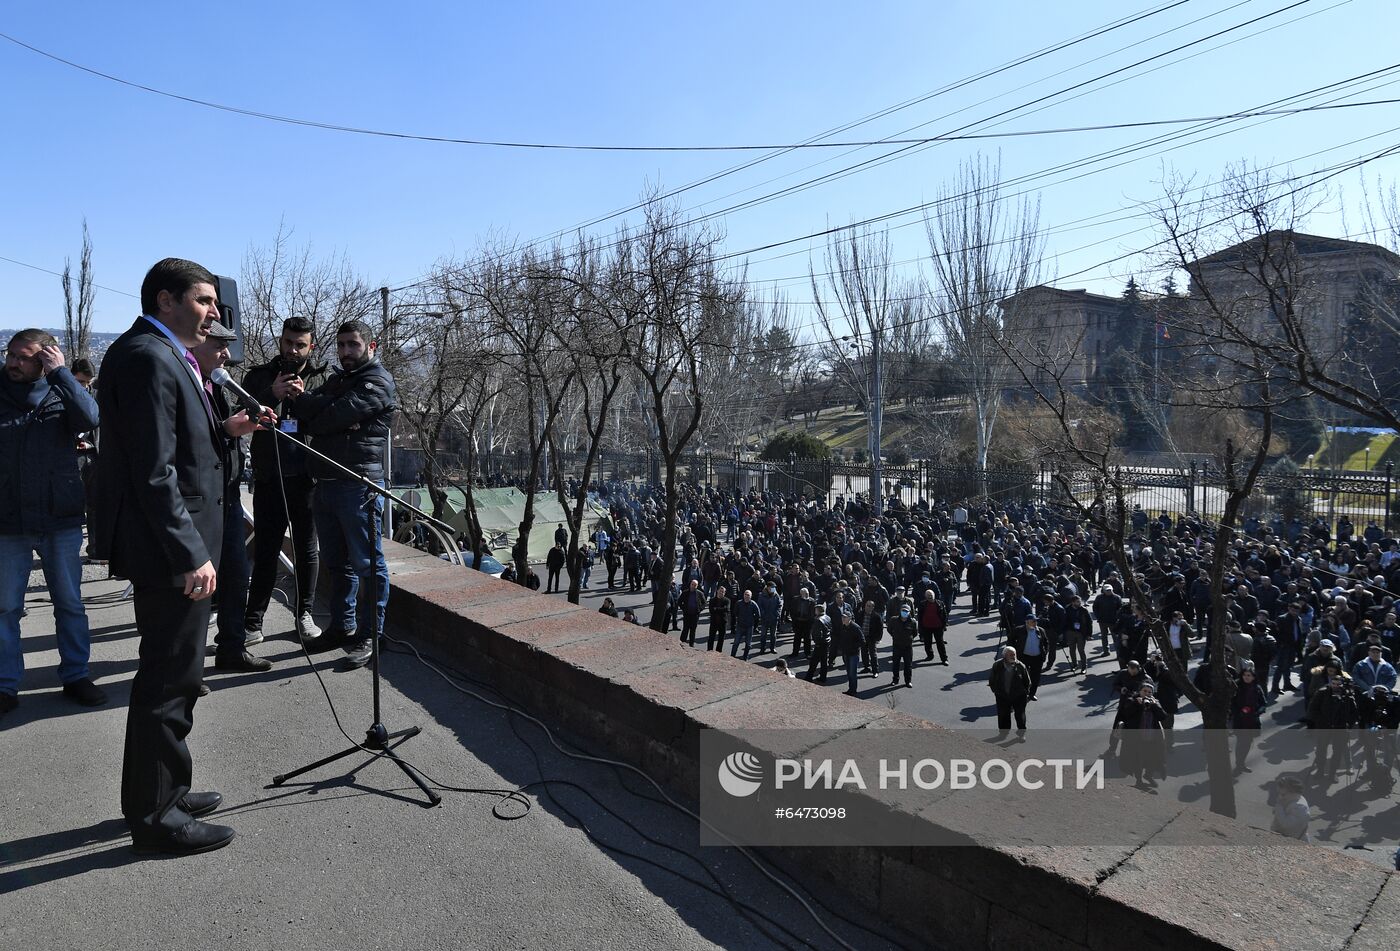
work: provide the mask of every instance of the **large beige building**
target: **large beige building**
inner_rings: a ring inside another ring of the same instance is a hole
[[[1377,310],[1393,310],[1397,280],[1400,276],[1400,256],[1378,245],[1287,231],[1271,231],[1192,262],[1187,268],[1191,279],[1189,296],[1202,303],[1209,293],[1217,308],[1233,315],[1238,324],[1266,338],[1278,332],[1279,321],[1271,311],[1291,308],[1310,348],[1325,360],[1339,356],[1373,364],[1379,359],[1393,365],[1395,347],[1391,334],[1377,334],[1384,324]],[[1385,353],[1372,352],[1379,345]]]
[[[1191,334],[1181,332],[1206,311],[1206,294],[1260,335],[1277,327],[1268,310],[1279,303],[1271,300],[1264,283],[1291,285],[1292,305],[1312,345],[1321,355],[1363,362],[1385,385],[1400,388],[1400,353],[1395,332],[1400,326],[1400,256],[1378,245],[1293,232],[1273,231],[1189,263],[1190,285],[1186,296],[1140,295],[1136,308],[1124,296],[1107,296],[1080,289],[1062,289],[1043,285],[1030,288],[1005,303],[1014,341],[1027,352],[1056,356],[1066,369],[1065,380],[1088,388],[1103,377],[1116,350],[1125,350],[1146,373],[1159,366],[1165,372],[1178,361],[1190,364]]]

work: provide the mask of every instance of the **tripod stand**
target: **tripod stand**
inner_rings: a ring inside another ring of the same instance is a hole
[[[283,785],[287,780],[359,752],[371,752],[396,764],[404,773],[427,797],[428,801],[422,804],[426,809],[438,805],[442,799],[415,769],[396,754],[394,740],[403,742],[419,734],[422,729],[416,725],[391,733],[384,724],[381,712],[380,633],[376,630],[371,633],[372,709],[372,725],[368,728],[364,743],[354,745],[290,772],[274,776],[270,785],[275,787]],[[371,558],[369,602],[376,622],[372,627],[378,628],[379,576]],[[373,531],[378,531],[379,520],[375,518],[375,502],[378,495],[368,494],[365,504],[367,522]],[[359,480],[380,494],[392,497],[388,491],[361,477]]]
[[[440,804],[441,798],[415,769],[396,754],[394,747],[422,732],[418,725],[391,733],[384,724],[381,711],[380,636],[378,625],[379,578],[372,552],[369,591],[375,630],[370,633],[372,685],[372,722],[366,733],[365,741],[286,773],[275,775],[270,785],[277,787],[298,776],[357,753],[367,752],[394,762],[424,794],[428,801],[421,804],[428,808]],[[398,502],[387,489],[364,477],[298,440],[278,427],[267,427],[279,437],[296,443],[298,448],[333,468],[345,478],[370,490],[364,503],[370,533],[378,533],[380,521],[374,517],[375,501],[382,496],[390,504]],[[224,373],[215,372],[214,381],[232,390],[244,406],[257,413],[261,413],[261,405]],[[451,541],[452,529],[406,502],[399,503],[421,518],[433,532],[447,531],[447,540]],[[455,545],[449,545],[449,550],[455,551]]]

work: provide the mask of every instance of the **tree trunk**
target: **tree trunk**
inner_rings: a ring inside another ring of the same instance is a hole
[[[677,533],[676,523],[678,511],[678,499],[675,489],[676,473],[678,458],[668,454],[664,456],[666,497],[666,520],[662,535],[661,550],[656,554],[664,567],[660,581],[653,574],[653,583],[656,588],[653,599],[653,611],[649,626],[654,630],[664,633],[672,579],[674,574],[674,562]]]

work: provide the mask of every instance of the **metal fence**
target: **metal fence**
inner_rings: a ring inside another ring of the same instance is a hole
[[[1287,475],[1268,470],[1261,473],[1240,514],[1243,519],[1254,518],[1281,528],[1295,519],[1307,526],[1320,517],[1332,532],[1344,516],[1359,530],[1372,521],[1388,532],[1395,517],[1393,465],[1387,464],[1382,471],[1301,469]],[[1193,463],[1185,467],[1123,468],[1115,471],[1115,480],[1126,486],[1125,499],[1130,507],[1140,508],[1150,516],[1192,514],[1216,518],[1223,513],[1228,488],[1224,472],[1217,466]],[[1041,474],[1046,484],[1041,497],[1051,503],[1066,484],[1079,502],[1092,499],[1094,487],[1087,473],[1047,470]]]
[[[1265,470],[1240,515],[1286,524],[1296,517],[1307,525],[1320,516],[1333,529],[1344,515],[1360,529],[1373,520],[1388,531],[1395,517],[1393,466],[1377,471],[1303,469],[1287,475]],[[902,465],[884,464],[880,476],[886,496],[897,496],[906,503],[987,498],[1005,504],[1053,504],[1060,500],[1066,482],[1079,502],[1093,498],[1092,473],[1027,466],[985,469],[917,460]],[[756,489],[827,498],[871,492],[871,466],[823,459],[762,460],[749,455],[700,452],[682,455],[677,476],[681,482],[700,483],[743,492]],[[1150,516],[1196,514],[1211,518],[1222,514],[1226,492],[1224,473],[1212,464],[1193,462],[1185,466],[1125,466],[1114,474],[1126,486],[1128,506],[1138,506]],[[660,453],[601,451],[590,476],[595,481],[659,481],[663,473]],[[527,452],[504,452],[478,458],[477,477],[494,485],[511,484],[523,487],[529,476],[530,458]],[[565,479],[581,477],[586,454],[568,451],[559,455],[558,464]],[[436,461],[450,472],[461,460],[442,452]],[[399,468],[403,450],[396,450],[396,474],[413,468],[407,457]],[[542,475],[543,486],[552,485],[553,463]]]

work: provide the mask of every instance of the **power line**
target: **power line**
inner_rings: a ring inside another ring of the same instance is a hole
[[[1174,0],[1153,8],[1148,8],[1102,25],[1084,33],[1021,56],[996,67],[981,71],[915,97],[847,122],[810,137],[806,141],[814,141],[852,129],[938,97],[1104,35],[1186,4],[1191,0]],[[787,154],[784,150],[769,155],[758,157],[682,185],[657,195],[654,200],[663,201]],[[527,249],[641,209],[647,204],[642,200],[525,243]],[[1139,41],[1146,42],[1176,30],[1188,27],[1225,11],[1219,11]],[[417,285],[426,274],[404,283],[392,290],[403,290]],[[1138,44],[1130,44],[1113,52],[1117,52]],[[1250,0],[1242,0],[1236,7]]]
[[[1081,132],[1152,125],[1203,121],[1199,119],[1178,119],[1016,132],[842,141],[830,141],[818,138],[792,143],[766,143],[674,145],[596,144],[536,142],[478,139],[367,128],[265,112],[217,102],[157,88],[95,69],[34,46],[9,34],[0,33],[0,38],[50,60],[99,78],[141,91],[202,107],[258,119],[343,133],[446,144],[513,149],[598,152],[686,153],[691,152],[766,151],[788,152],[807,149],[857,148],[879,145],[915,145],[935,142]],[[944,88],[951,91],[968,84],[969,80]],[[891,114],[895,108],[876,114],[875,119]],[[927,96],[910,101],[910,105],[927,100]],[[1015,62],[1018,66],[1039,56]],[[1164,9],[1189,1],[1180,0]],[[997,70],[977,77],[996,75]],[[1062,49],[1071,44],[1064,44],[1053,49]],[[1312,0],[1297,0],[1302,4]]]
[[[1278,183],[1282,186],[1299,182],[1297,186],[1271,198],[1271,203],[1289,197],[1339,175],[1359,169],[1371,163],[1400,153],[1400,142],[1377,152],[1321,169],[1291,177]],[[1105,266],[1163,247],[1169,242],[1165,239],[1153,243],[1144,248],[1135,249],[1062,276],[1058,280],[1077,277]],[[796,342],[786,347],[766,347],[737,351],[736,354],[770,354],[780,350],[790,351],[831,345],[829,340],[818,340],[806,342]],[[920,323],[952,312],[942,312],[931,314],[922,314],[910,320],[893,322],[886,330],[915,326]],[[1228,216],[1205,223],[1202,228],[1227,223],[1232,218]],[[846,337],[862,335],[857,331]],[[1398,127],[1389,132],[1400,131]]]
[[[1041,229],[1034,234],[1041,237],[1103,225],[1133,220],[1141,216],[1140,210],[1121,214],[1119,210],[1110,210]],[[829,277],[866,269],[870,269],[885,266],[879,262],[851,267],[768,279],[762,282],[778,290],[784,285],[807,284],[812,277]],[[1396,129],[1389,129],[1333,146],[1263,167],[1260,171],[1269,171],[1391,133]],[[1138,228],[1072,249],[1066,253],[1073,253],[1111,241],[1133,236],[1144,229]],[[856,226],[908,213],[912,210],[925,210],[926,205],[908,209],[856,223]],[[758,263],[810,253],[807,249],[800,249],[762,259]],[[914,264],[932,259],[930,255],[921,255],[896,262],[896,265]],[[888,230],[896,230],[922,223],[920,219],[893,226]],[[993,247],[1014,239],[1001,239],[978,247]],[[1207,183],[1188,190],[1188,192],[1203,192],[1211,186]],[[1006,197],[1013,198],[1030,193],[1026,191],[1012,193]],[[816,235],[806,236],[792,240],[801,241],[808,237],[826,236],[827,231]],[[1162,155],[1181,147],[1177,146],[1155,154]],[[809,302],[788,302],[800,307]],[[1024,181],[1029,179],[1024,176],[1012,181]],[[969,197],[966,195],[958,195],[953,198]],[[837,230],[853,227],[849,225]]]
[[[64,274],[44,267],[0,255],[0,261],[4,261],[15,265],[49,274],[61,278]],[[93,283],[93,287],[139,300],[139,295],[102,285]]]
[[[1179,45],[1169,50],[1146,57],[1126,66],[1117,68],[1057,91],[1040,96],[1025,103],[1005,109],[990,116],[964,124],[944,135],[958,134],[996,119],[1006,121],[1006,117],[1031,106],[1047,102],[1070,91],[1081,89],[1106,78],[1171,55],[1263,21],[1312,2],[1312,0],[1298,0],[1292,3],[1201,37]],[[689,224],[700,223],[754,207],[850,175],[905,157],[915,150],[928,147],[915,145],[902,147],[893,151],[779,190],[705,214],[689,220]],[[721,256],[718,260],[727,260],[750,253],[827,235],[861,225],[861,221],[857,223],[771,243],[754,248]],[[1029,176],[1024,180],[1030,180],[1060,171],[1072,170],[1078,163],[1068,163],[1064,165]],[[866,223],[909,213],[929,206],[934,203],[928,202],[902,211],[885,215],[872,219],[866,219]],[[1320,12],[1326,12],[1351,0],[1341,0]],[[1080,161],[1101,160],[1113,152],[1106,153]],[[1154,140],[1148,139],[1137,145],[1138,149],[1148,147]],[[1270,105],[1307,95],[1307,93],[1275,101]],[[599,250],[608,250],[618,246],[618,241],[604,246]],[[534,242],[520,250],[526,250],[539,242]],[[1190,129],[1180,135],[1191,134]],[[632,207],[642,207],[645,202]]]
[[[1209,123],[1204,123],[1206,127],[1151,137],[1038,171],[1027,173],[997,184],[998,188],[1008,185],[1024,184],[1059,173],[1070,172],[1198,133],[1210,132]],[[977,192],[969,191],[933,199],[843,225],[820,230],[730,253],[716,260],[727,260],[795,243],[828,236],[845,231],[925,211],[937,205],[970,197]],[[1365,79],[1373,79],[1400,69],[1398,63],[1393,65],[1285,97],[1275,103],[1310,97]],[[804,253],[801,250],[763,260],[775,260],[779,257]],[[1023,190],[1007,197],[1015,197],[1029,193]],[[1198,144],[1209,139],[1200,139],[1186,144]],[[1076,179],[1066,179],[1052,184],[1062,184]],[[1180,147],[1176,147],[1155,154],[1160,155]],[[1225,123],[1237,120],[1225,119]]]
[[[1314,0],[1297,0],[1291,4],[1145,58],[1072,85],[964,124],[944,134],[957,134],[999,119],[1006,120],[1014,114],[1039,104],[1048,103],[1066,93],[1082,89],[1100,81],[1254,24],[1309,3]],[[701,222],[747,209],[892,162],[905,158],[919,150],[926,149],[928,145],[909,145],[856,163],[779,190],[702,215],[692,220]],[[1343,4],[1351,0],[1339,0]]]

